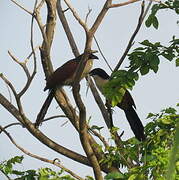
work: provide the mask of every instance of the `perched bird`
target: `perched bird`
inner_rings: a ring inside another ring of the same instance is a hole
[[[134,133],[136,138],[140,141],[141,141],[145,140],[144,129],[144,128],[141,121],[138,116],[135,110],[136,107],[133,99],[130,93],[126,89],[126,91],[121,102],[117,104],[118,107],[122,109],[125,113],[127,119],[133,132]],[[96,85],[100,92],[104,95],[103,92],[103,88],[105,84],[109,81],[110,77],[103,69],[99,68],[95,68],[89,73],[94,79]],[[110,101],[109,99],[106,100]],[[113,127],[113,124],[112,125]]]
[[[56,88],[59,87],[59,88],[63,86],[69,86],[73,85],[74,80],[76,73],[76,71],[81,59],[82,59],[83,54],[82,54],[77,57],[68,61],[60,67],[55,70],[49,77],[46,81],[46,86],[44,89],[44,91],[49,90],[49,92],[48,96],[45,101],[38,115],[35,123],[35,127],[38,127],[41,123],[43,120],[53,98],[55,93]],[[80,80],[84,78],[90,71],[92,67],[94,58],[95,59],[98,59],[98,57],[91,53],[88,58],[84,69],[81,76]]]

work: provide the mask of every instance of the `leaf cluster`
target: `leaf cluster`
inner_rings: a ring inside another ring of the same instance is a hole
[[[123,70],[119,70],[113,73],[112,73],[110,81],[105,85],[103,91],[105,95],[106,98],[111,101],[112,106],[114,106],[121,102],[124,95],[126,91],[126,89],[128,89],[132,90],[133,86],[135,85],[135,81],[139,80],[138,79],[138,73],[130,71]]]
[[[6,161],[1,162],[0,165],[0,171],[7,176],[11,176],[13,175],[17,176],[16,180],[37,180],[35,179],[42,180],[73,180],[75,179],[68,175],[62,175],[64,171],[63,170],[56,172],[49,168],[41,168],[37,170],[31,170],[21,171],[14,169],[14,165],[17,164],[22,164],[22,162],[24,158],[23,156],[16,156]]]
[[[133,72],[138,72],[139,70],[141,75],[146,75],[151,70],[156,73],[157,73],[161,59],[160,57],[162,57],[170,61],[176,59],[176,66],[178,66],[179,50],[179,39],[176,39],[174,36],[173,38],[170,42],[170,45],[168,46],[161,45],[161,43],[159,42],[153,43],[148,40],[145,40],[139,44],[143,45],[142,46],[135,49],[134,50],[132,53],[128,54],[130,62],[129,69],[129,70]]]
[[[103,92],[104,93],[106,98],[111,101],[112,106],[115,106],[122,101],[122,99],[126,91],[126,89],[128,89],[132,90],[132,89],[135,84],[135,83],[139,78],[139,74],[144,75],[148,74],[151,70],[156,73],[158,72],[160,62],[162,61],[162,58],[169,60],[169,61],[176,60],[176,66],[179,66],[179,39],[176,39],[174,35],[173,37],[174,38],[170,41],[168,46],[165,46],[158,42],[153,43],[148,40],[145,40],[139,43],[143,46],[141,46],[135,49],[134,49],[132,53],[128,54],[129,64],[128,70],[119,70],[115,72],[112,73],[110,80],[104,87]]]
[[[164,1],[166,2],[158,4],[154,4],[151,9],[151,13],[150,14],[145,22],[145,24],[147,27],[151,27],[152,26],[156,29],[158,29],[159,25],[159,22],[157,16],[156,16],[158,11],[162,9],[169,9],[174,10],[176,14],[179,14],[179,1],[177,0],[167,0],[169,1]]]
[[[112,161],[109,163],[117,163],[121,167],[125,167],[127,172],[123,173],[124,174],[118,173],[111,173],[106,176],[106,179],[122,179],[138,180],[149,179],[166,180],[166,173],[168,169],[170,153],[171,153],[174,142],[174,136],[176,132],[176,127],[179,122],[179,116],[174,108],[168,108],[163,110],[157,114],[150,113],[147,118],[153,120],[145,126],[145,132],[147,136],[147,140],[144,142],[140,142],[134,138],[128,140],[123,142],[124,148],[115,148],[113,147],[106,152],[106,155],[108,152],[108,156],[113,157],[115,154],[116,159],[109,159]],[[172,175],[174,179],[179,179],[179,153],[178,148],[175,153],[177,157],[174,163],[174,167],[175,169]],[[128,159],[131,159],[135,166],[131,167],[128,164],[129,163]],[[123,158],[118,158],[122,155],[123,153]],[[111,152],[114,155],[111,156]],[[112,152],[111,151],[112,148]]]

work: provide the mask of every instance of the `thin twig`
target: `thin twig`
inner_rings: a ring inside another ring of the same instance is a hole
[[[22,125],[21,123],[12,123],[10,124],[9,124],[3,127],[3,130],[1,129],[0,128],[0,133],[3,131],[4,130],[12,126],[19,125],[23,126]]]
[[[8,133],[5,129],[0,126],[0,130],[4,132],[13,144],[20,150],[27,155],[36,159],[52,164],[62,169],[68,173],[75,178],[79,179],[80,180],[84,180],[84,179],[80,177],[76,174],[64,166],[60,163],[53,160],[50,160],[40,156],[33,154],[20,146],[20,145],[17,144],[10,134],[11,133]]]
[[[61,0],[58,0],[57,3],[57,9],[58,15],[59,17],[65,32],[68,39],[68,41],[72,50],[72,51],[75,56],[75,57],[79,56],[79,52],[77,46],[77,44],[76,44],[72,33],[69,26],[66,18],[64,14],[64,13],[63,9],[62,11]]]
[[[88,128],[93,134],[94,135],[100,139],[100,140],[104,145],[106,149],[110,146],[109,145],[103,136],[96,131],[92,129],[90,127]]]
[[[13,93],[15,97],[16,99],[17,97],[18,96],[16,91],[14,87],[10,81],[2,74],[0,74],[0,78],[6,83]]]
[[[12,2],[18,6],[20,8],[29,14],[32,15],[33,13],[28,10],[14,0],[11,0],[11,2]]]
[[[89,16],[92,11],[92,9],[88,7],[88,12],[85,19],[85,24],[87,24],[87,21]]]
[[[111,71],[113,71],[110,65],[105,57],[103,53],[97,40],[95,36],[94,35],[94,39],[99,51],[103,58],[108,67]]]
[[[142,21],[144,21],[144,19],[148,13],[149,10],[152,4],[153,0],[150,0],[148,5],[147,6],[147,7],[144,13],[143,14]]]
[[[10,51],[9,49],[8,52],[8,53],[12,59],[13,60],[22,67],[27,77],[28,80],[30,78],[30,74],[28,69],[26,65],[27,60],[23,61],[25,62],[20,62]]]
[[[144,0],[141,5],[141,12],[139,17],[137,26],[135,30],[130,39],[125,51],[124,52],[124,53],[116,66],[114,70],[114,72],[117,71],[123,62],[129,51],[133,44],[133,42],[136,36],[139,31],[143,21],[141,20],[143,20],[144,8]]]
[[[129,1],[116,4],[113,4],[108,7],[110,8],[114,8],[123,6],[133,3],[140,1],[142,0],[129,0]]]
[[[0,169],[0,173],[1,171],[8,180],[13,180],[4,172],[5,171]]]
[[[77,12],[73,7],[68,0],[64,0],[64,1],[73,14],[74,17],[84,29],[87,33],[89,31],[87,25],[80,17]]]
[[[57,116],[52,116],[48,118],[43,119],[42,123],[43,122],[45,122],[53,119],[60,118],[68,118],[64,115],[55,115]]]

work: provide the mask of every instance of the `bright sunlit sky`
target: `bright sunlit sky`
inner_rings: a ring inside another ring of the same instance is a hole
[[[26,13],[11,2],[6,0],[0,0],[0,15],[1,19],[0,24],[0,73],[3,73],[15,86],[18,91],[22,88],[26,79],[23,71],[16,63],[12,61],[7,52],[9,49],[21,62],[31,53],[30,42],[30,29],[31,17]],[[147,75],[142,77],[137,81],[136,85],[131,93],[135,101],[137,108],[137,113],[145,126],[149,121],[145,118],[149,112],[156,113],[162,109],[171,106],[175,107],[179,99],[179,85],[178,81],[179,73],[178,68],[175,67],[175,62],[170,62],[165,59],[161,59],[160,69],[157,74],[151,72]],[[110,9],[98,30],[96,36],[102,50],[110,65],[114,68],[117,62],[123,53],[132,34],[136,26],[140,12],[140,2],[119,8]],[[59,158],[62,164],[83,177],[86,175],[92,175],[91,169],[54,152],[35,139],[27,130],[17,126],[15,126],[8,129],[8,130],[17,143],[32,153],[52,159]],[[153,42],[161,41],[165,46],[171,40],[173,35],[179,36],[179,27],[177,24],[178,17],[175,13],[169,10],[164,10],[159,12],[157,16],[159,20],[159,29],[147,28],[143,25],[135,40],[135,44],[133,48],[138,46],[138,42],[148,39]],[[62,126],[67,120],[60,118],[44,123],[40,129],[44,133],[58,143],[79,153],[84,154],[77,134],[69,122]],[[43,71],[41,66],[39,53],[37,53],[37,74],[29,89],[22,99],[25,113],[33,123],[47,95],[43,90],[45,83]],[[70,48],[59,19],[57,21],[55,36],[51,53],[51,58],[55,69],[74,56]],[[108,138],[105,124],[90,91],[86,94],[87,85],[83,79],[81,91],[82,97],[87,108],[87,118],[91,117],[90,125],[104,126],[100,133]],[[89,6],[92,10],[88,20],[89,26],[93,23],[104,1],[89,0],[83,1],[71,0],[72,3],[83,20],[88,11]],[[23,155],[9,140],[4,134],[0,134],[0,162],[17,155]],[[70,26],[80,52],[84,51],[85,35],[83,30],[73,17],[69,10],[66,14],[68,18]],[[114,125],[120,128],[119,133],[124,130],[123,140],[133,136],[123,112],[117,108],[114,108]],[[52,167],[57,170],[55,167],[24,155],[25,159],[23,163],[20,167],[22,170],[31,169],[36,169],[40,167]],[[15,118],[8,113],[1,105],[0,107],[0,125],[4,126],[13,122],[17,122]],[[47,117],[62,114],[54,99],[46,116]],[[37,26],[35,23],[34,38],[34,46],[41,46],[42,38]],[[98,52],[99,61],[94,61],[94,67],[99,67],[103,68],[109,73],[111,72]],[[0,80],[0,91],[9,99],[8,89],[2,80]],[[31,11],[34,1],[19,0],[23,5]],[[65,88],[67,92],[73,101],[70,88]],[[122,67],[124,69],[127,65],[127,57]],[[32,58],[28,63],[31,70],[32,68]],[[42,16],[44,19],[46,11],[42,10]],[[97,49],[96,43],[93,43],[93,49]],[[4,178],[0,173],[0,179]]]

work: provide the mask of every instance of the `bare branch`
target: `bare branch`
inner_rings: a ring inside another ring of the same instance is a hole
[[[142,0],[129,0],[129,1],[116,4],[113,4],[108,7],[110,8],[114,8],[123,6],[133,3],[140,1]]]
[[[111,71],[113,71],[110,65],[105,57],[103,53],[97,40],[95,36],[94,35],[94,39],[99,51],[103,58],[108,67]]]
[[[92,11],[92,9],[88,7],[88,12],[85,19],[85,24],[87,24],[87,21],[89,16]]]
[[[80,17],[76,11],[70,3],[69,0],[64,0],[64,1],[73,14],[73,15],[75,18],[84,29],[86,33],[87,32],[89,31],[87,25]]]
[[[53,116],[45,119],[41,122],[45,122],[53,119],[60,118],[68,118],[64,115],[55,115],[57,116]]]
[[[48,163],[52,164],[62,169],[74,177],[80,180],[84,180],[84,179],[80,177],[76,174],[64,166],[57,162],[53,160],[50,160],[40,156],[33,154],[20,146],[20,145],[17,144],[10,134],[11,133],[9,133],[4,129],[6,128],[2,128],[0,125],[0,130],[4,132],[13,144],[20,150],[27,155],[34,158],[45,162]]]
[[[68,149],[56,143],[49,138],[45,135],[39,130],[35,128],[33,123],[24,115],[22,116],[17,108],[14,106],[0,93],[0,104],[7,110],[20,122],[27,128],[29,132],[41,142],[46,145],[46,146],[63,155],[70,158],[71,159],[86,165],[89,166],[91,165],[86,157]]]
[[[108,149],[109,145],[105,139],[101,134],[94,130],[89,127],[88,128],[92,133],[94,135],[100,139],[100,140],[104,145],[106,149],[107,147]]]
[[[13,60],[22,67],[25,73],[27,78],[27,82],[26,83],[22,89],[17,95],[18,99],[19,98],[26,92],[30,85],[32,81],[35,76],[36,72],[36,58],[35,51],[38,47],[35,48],[35,50],[32,44],[32,40],[31,38],[31,43],[32,51],[24,61],[25,62],[20,62],[9,50],[8,53]],[[30,75],[30,73],[26,65],[28,61],[33,54],[34,60],[34,67],[32,75]],[[34,18],[33,16],[32,18]],[[32,35],[32,32],[31,33]]]
[[[143,20],[144,8],[144,0],[141,5],[141,12],[139,17],[137,26],[135,30],[130,39],[126,49],[124,53],[116,66],[114,70],[114,72],[117,71],[123,62],[129,51],[133,44],[133,42],[136,36],[139,31],[143,21],[141,20]]]
[[[92,39],[95,33],[102,21],[104,17],[109,9],[110,6],[112,2],[112,0],[106,0],[106,1],[101,11],[95,21],[90,30],[90,33],[92,37]]]
[[[31,15],[33,15],[33,13],[28,10],[14,0],[11,0],[11,2],[12,2],[20,8],[26,12]]]
[[[96,156],[89,142],[89,138],[87,130],[86,117],[86,109],[83,103],[79,94],[80,85],[78,83],[77,85],[73,87],[73,95],[75,99],[75,101],[78,107],[79,111],[79,121],[80,131],[79,133],[81,142],[84,150],[93,168],[93,169],[95,176],[96,179],[100,180],[104,179],[102,177],[101,169]]]
[[[11,90],[13,93],[16,99],[18,96],[14,86],[12,84],[1,72],[0,77],[7,85]]]
[[[30,74],[26,66],[26,64],[27,60],[24,61],[26,62],[20,62],[8,49],[8,53],[13,60],[22,67],[28,79],[29,77],[30,79]]]
[[[150,0],[148,5],[147,6],[147,7],[144,13],[143,12],[142,22],[146,16],[147,15],[150,8],[152,4],[153,0]]]
[[[5,126],[6,127],[1,127],[0,132],[0,133],[4,130],[12,126],[19,125],[23,126],[22,125],[21,123],[12,123]],[[2,129],[3,129],[3,130],[2,131]]]

